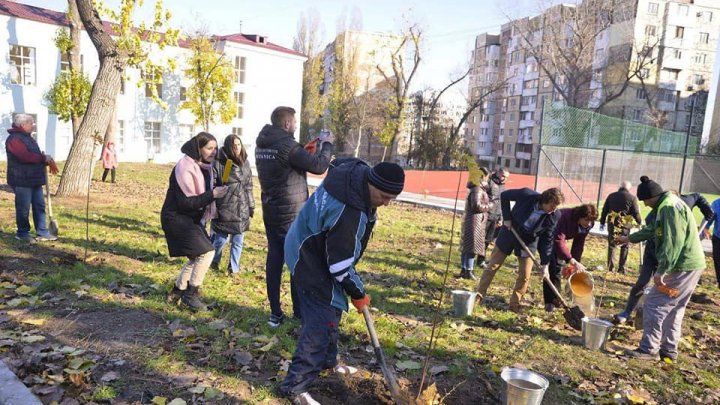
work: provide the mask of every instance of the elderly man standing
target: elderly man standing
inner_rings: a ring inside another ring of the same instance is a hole
[[[282,394],[291,397],[293,404],[318,404],[306,390],[323,369],[333,369],[339,373],[352,373],[352,367],[338,366],[337,357],[338,326],[343,312],[349,310],[346,294],[350,296],[352,303],[359,312],[370,303],[370,299],[355,268],[365,249],[376,221],[376,211],[378,207],[387,205],[400,194],[404,186],[404,171],[398,164],[383,162],[371,168],[361,160],[353,159],[330,169],[326,178],[303,207],[297,218],[290,228],[285,241],[285,260],[291,272],[303,321],[295,352],[286,377],[279,389]]]
[[[603,206],[600,218],[600,229],[604,231],[607,217],[610,212],[622,215],[631,215],[639,225],[642,223],[638,203],[638,199],[630,193],[631,183],[628,181],[623,181],[617,191],[608,195]],[[614,228],[619,226],[622,227],[622,236],[628,236],[630,229],[619,223],[618,219],[608,222],[607,226],[608,232],[608,271],[613,271],[615,268],[614,255],[616,244],[614,234]],[[629,251],[627,244],[620,247],[620,256],[618,269],[619,273],[625,273],[626,269],[625,267]]]
[[[618,243],[637,242],[654,238],[657,263],[656,273],[653,278],[654,286],[647,295],[643,309],[643,335],[638,349],[626,352],[630,356],[642,359],[653,359],[666,358],[676,360],[678,353],[677,348],[681,335],[681,327],[685,309],[706,265],[705,259],[698,235],[698,228],[690,207],[672,192],[666,191],[657,183],[644,175],[637,189],[637,197],[652,209],[653,219],[643,229],[628,236],[619,237]]]
[[[293,138],[297,123],[295,110],[290,107],[281,106],[274,109],[271,115],[271,125],[264,125],[257,138],[255,155],[258,178],[260,183],[263,218],[268,244],[266,263],[266,287],[271,312],[268,322],[269,327],[278,327],[286,318],[281,308],[280,294],[284,254],[284,241],[289,228],[308,197],[308,189],[306,173],[321,174],[327,170],[334,147],[327,137],[320,139],[321,145],[314,153],[310,153]],[[291,292],[294,316],[300,319],[300,314],[296,306],[296,293],[291,281]]]
[[[52,174],[57,173],[57,167],[51,156],[43,154],[32,134],[34,126],[34,120],[32,116],[27,114],[16,114],[13,120],[12,128],[8,129],[9,136],[6,141],[7,167],[7,181],[15,193],[15,205],[17,230],[16,239],[26,241],[33,241],[30,231],[29,213],[32,206],[33,221],[36,232],[35,241],[50,241],[57,240],[57,236],[51,235],[46,225],[45,203],[43,193],[43,187],[47,181],[45,166],[49,164]]]

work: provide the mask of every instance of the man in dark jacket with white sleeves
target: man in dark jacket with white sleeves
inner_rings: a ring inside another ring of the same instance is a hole
[[[297,291],[297,299],[302,317],[301,331],[287,376],[280,386],[280,392],[291,398],[294,404],[318,404],[306,390],[323,369],[334,369],[340,372],[348,367],[337,366],[337,353],[338,327],[343,311],[348,311],[348,294],[359,313],[370,303],[370,299],[355,268],[365,249],[376,221],[376,209],[380,206],[387,205],[402,191],[404,184],[404,170],[396,164],[383,162],[371,168],[361,160],[347,159],[344,163],[330,169],[326,178],[305,204],[290,229],[285,240],[285,260],[290,270],[293,284]]]

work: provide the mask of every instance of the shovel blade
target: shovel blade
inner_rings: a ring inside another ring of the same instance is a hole
[[[584,312],[577,306],[571,308],[567,308],[564,312],[564,317],[569,326],[578,331],[582,330],[582,320],[585,316]]]
[[[59,230],[57,222],[53,219],[51,219],[49,225],[48,229],[50,234],[54,236],[58,236],[58,232]]]

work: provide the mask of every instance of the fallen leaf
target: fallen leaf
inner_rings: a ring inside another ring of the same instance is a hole
[[[20,341],[26,343],[35,343],[44,341],[46,339],[44,336],[40,335],[31,335],[27,336],[20,337]]]
[[[240,352],[235,352],[232,358],[236,361],[235,362],[241,365],[248,365],[253,362],[253,357],[250,353],[242,351]]]
[[[167,403],[167,398],[165,397],[160,396],[156,396],[152,399],[151,403],[155,405],[166,405]]]
[[[105,383],[113,381],[118,379],[119,378],[116,372],[112,371],[106,373],[100,378],[101,382],[105,382]]]
[[[432,366],[429,371],[432,374],[430,375],[435,375],[443,373],[448,371],[450,369],[446,366]]]
[[[38,326],[44,325],[46,321],[46,319],[38,318],[37,319],[33,318],[26,318],[21,320],[22,323]]]
[[[222,393],[220,390],[210,387],[205,390],[204,394],[204,398],[208,400],[213,399],[220,397]]]
[[[278,340],[277,336],[273,336],[270,340],[266,345],[258,349],[261,351],[266,352],[270,350],[273,346],[279,342],[279,338]]]
[[[404,361],[400,361],[396,363],[396,367],[400,370],[416,370],[421,368],[423,366],[418,362],[410,360],[406,360]]]
[[[188,392],[195,394],[201,394],[209,387],[202,385],[198,385],[187,390],[190,391]]]
[[[15,290],[18,294],[23,295],[30,295],[36,292],[36,288],[24,285],[21,286],[16,288]]]
[[[166,405],[187,405],[186,401],[180,398],[176,398]]]

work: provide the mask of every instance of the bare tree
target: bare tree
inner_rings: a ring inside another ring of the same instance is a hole
[[[308,59],[304,62],[303,79],[303,85],[301,99],[300,132],[300,139],[305,142],[309,140],[312,134],[317,133],[322,126],[321,118],[326,105],[320,91],[323,82],[323,56],[320,52],[322,44],[322,26],[318,11],[312,8],[306,13],[302,13],[297,25],[297,32],[293,42],[293,49],[306,55]]]
[[[377,69],[383,77],[386,84],[392,90],[392,95],[386,106],[386,125],[378,136],[384,147],[382,160],[386,160],[388,147],[392,147],[402,129],[407,98],[411,84],[421,61],[421,40],[424,33],[418,24],[412,24],[402,34],[400,42],[391,54],[391,72],[377,64]]]
[[[540,16],[513,21],[513,28],[522,38],[521,47],[511,56],[512,60],[527,58],[537,63],[544,77],[550,81],[557,96],[569,106],[581,108],[592,108],[598,112],[606,105],[621,96],[640,69],[629,69],[632,44],[632,36],[628,36],[628,43],[609,49],[597,49],[596,45],[614,24],[619,24],[634,17],[634,3],[624,1],[586,0],[577,2],[573,5],[562,4],[547,8]],[[593,81],[597,82],[603,71],[612,71],[612,81],[606,83],[599,89],[592,88]]]

